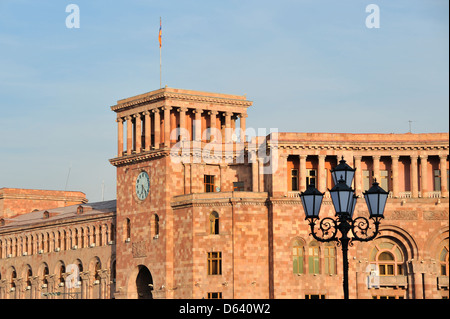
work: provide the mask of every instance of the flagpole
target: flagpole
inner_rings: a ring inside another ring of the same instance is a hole
[[[162,61],[161,46],[162,48],[161,41],[162,41],[161,36],[162,38],[161,34],[161,30],[162,26],[161,17],[160,18],[160,31],[159,35],[160,47],[160,88],[162,88]]]
[[[162,88],[162,66],[161,51],[161,46],[160,48],[160,88]]]

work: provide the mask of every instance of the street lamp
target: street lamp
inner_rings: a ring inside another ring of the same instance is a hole
[[[388,192],[382,189],[375,180],[371,188],[363,193],[369,212],[369,216],[370,220],[364,217],[358,217],[353,220],[353,215],[356,204],[358,198],[351,187],[352,182],[355,170],[345,163],[343,157],[339,165],[332,170],[333,178],[335,181],[335,186],[329,190],[334,208],[336,213],[335,218],[325,217],[319,221],[319,215],[324,193],[319,192],[313,185],[309,185],[305,192],[301,192],[300,196],[305,213],[305,219],[309,221],[312,236],[318,241],[323,242],[328,242],[335,241],[342,246],[343,260],[343,280],[344,298],[349,299],[348,286],[348,245],[352,246],[353,241],[367,242],[372,240],[378,235],[380,221],[383,217],[385,207],[388,196]],[[338,237],[338,230],[341,235]]]

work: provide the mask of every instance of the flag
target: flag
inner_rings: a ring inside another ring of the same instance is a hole
[[[160,17],[160,21],[159,36],[159,46],[161,49],[162,43],[162,26],[161,19]]]

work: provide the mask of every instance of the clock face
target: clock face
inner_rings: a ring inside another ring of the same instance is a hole
[[[138,176],[136,180],[136,194],[138,198],[138,199],[143,200],[148,196],[150,188],[150,182],[148,174],[146,172],[142,171]]]

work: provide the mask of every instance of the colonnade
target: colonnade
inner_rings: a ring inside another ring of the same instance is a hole
[[[238,119],[240,132],[239,137],[239,142],[245,142],[245,135],[247,114],[227,111],[222,111],[194,108],[163,106],[127,115],[121,115],[117,117],[118,129],[118,157],[170,147],[174,143],[180,140],[227,143],[233,142],[232,135],[237,128],[236,124]],[[220,132],[221,140],[213,139],[214,135],[214,129]],[[186,135],[181,130],[175,131],[173,130],[183,128]]]
[[[442,197],[448,197],[448,154],[388,155],[361,155],[355,154],[350,156],[343,156],[347,163],[354,168],[356,168],[353,187],[359,196],[365,191],[363,183],[363,170],[371,172],[370,177],[371,184],[376,179],[379,183],[382,178],[387,178],[389,186],[390,196],[396,198]],[[321,193],[326,191],[327,187],[331,188],[327,171],[325,167],[326,160],[332,158],[335,163],[341,159],[335,155],[317,155],[295,154],[294,155],[282,154],[280,157],[280,167],[285,168],[283,174],[287,174],[282,180],[288,181],[290,173],[287,170],[287,161],[289,156],[298,159],[299,182],[298,189],[299,193],[307,189],[307,163],[312,157],[314,160],[314,167],[317,171],[317,182],[316,186]],[[288,190],[287,185],[281,185],[280,191],[284,190]],[[381,176],[382,171],[387,172],[388,176]],[[438,188],[432,183],[439,180]],[[382,161],[384,169],[380,169]],[[434,176],[430,175],[435,172]]]

